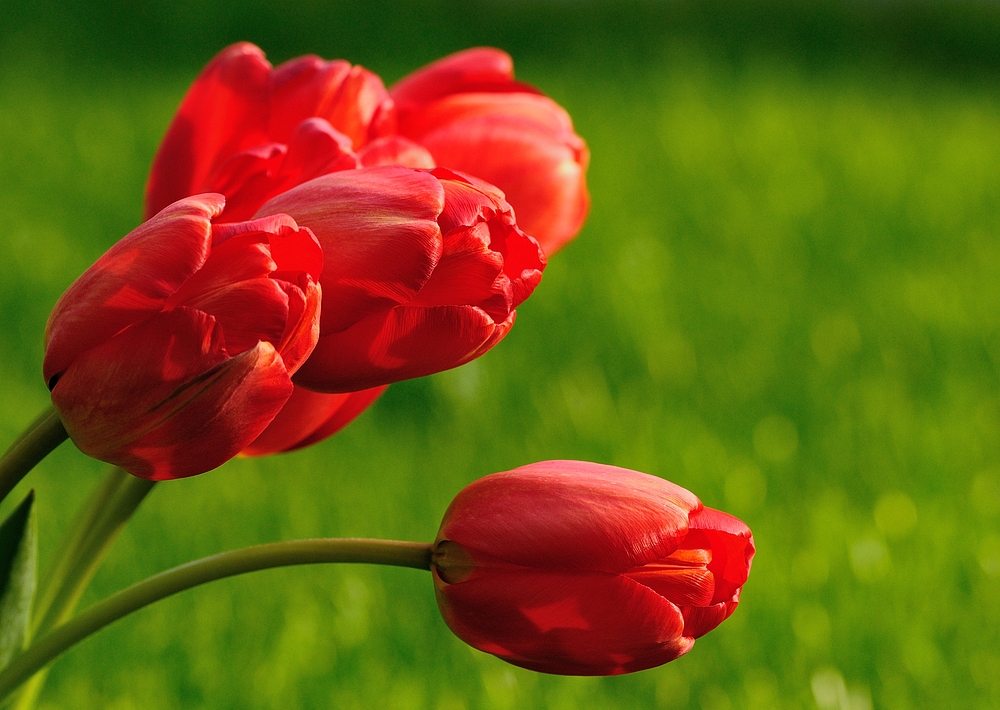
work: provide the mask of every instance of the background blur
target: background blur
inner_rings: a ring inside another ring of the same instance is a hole
[[[139,220],[147,167],[177,104],[205,62],[231,41],[252,40],[276,63],[307,52],[359,62],[390,82],[447,52],[487,43],[511,52],[520,78],[539,86],[568,109],[591,148],[592,215],[579,239],[555,257],[508,339],[484,358],[459,370],[397,385],[350,429],[310,450],[263,460],[236,460],[205,476],[158,486],[111,553],[83,604],[167,567],[228,548],[300,536],[365,536],[431,540],[451,496],[476,477],[541,459],[580,457],[664,476],[749,522],[759,550],[739,611],[677,663],[622,678],[586,679],[533,675],[466,647],[442,624],[426,572],[358,566],[292,568],[216,583],[151,607],[90,639],[56,662],[41,704],[47,708],[142,709],[370,708],[429,710],[565,708],[823,709],[1000,708],[1000,5],[632,3],[443,0],[421,4],[238,1],[141,4],[125,0],[5,1],[0,11],[0,444],[6,445],[48,402],[40,373],[42,331],[49,310],[65,286]],[[43,565],[73,513],[105,470],[66,443],[11,496],[37,489]]]

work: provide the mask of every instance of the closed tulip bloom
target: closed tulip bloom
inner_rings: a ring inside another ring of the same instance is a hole
[[[500,187],[513,207],[522,230],[536,238],[547,255],[552,255],[576,235],[586,217],[589,201],[584,177],[590,155],[583,140],[575,133],[568,113],[533,87],[514,81],[512,60],[505,52],[487,47],[463,51],[437,61],[401,80],[389,90],[397,111],[398,133],[426,148],[437,164],[467,173]]]
[[[292,451],[312,445],[340,431],[358,416],[386,390],[387,385],[357,392],[331,394],[315,392],[296,386],[286,404],[264,431],[240,453],[247,456],[259,456]]]
[[[221,194],[194,196],[170,205],[117,243],[69,287],[54,307],[46,327],[44,369],[53,402],[71,438],[82,451],[146,479],[159,480],[189,476],[215,468],[251,444],[268,425],[293,393],[292,376],[313,350],[318,337],[323,252],[312,233],[284,214],[241,223],[212,224],[225,205]]]
[[[295,376],[295,383],[313,391],[333,393],[362,390],[455,367],[483,354],[503,338],[513,325],[517,307],[539,283],[545,261],[537,243],[518,228],[510,207],[497,188],[442,168],[427,172],[392,165],[332,173],[294,188],[264,204],[257,216],[285,213],[314,232],[323,248],[326,265],[321,278],[324,297],[317,348]]]
[[[754,555],[753,536],[745,524],[730,515],[706,507],[689,491],[656,477],[610,466],[574,461],[548,461],[481,478],[460,492],[447,510],[435,543],[432,566],[438,603],[446,623],[464,642],[513,664],[541,672],[571,675],[613,675],[641,670],[669,662],[690,650],[696,639],[716,627],[735,610]]]
[[[341,60],[326,61],[314,56],[303,56],[273,68],[259,48],[249,43],[238,43],[224,50],[209,63],[186,94],[155,158],[147,187],[146,206],[147,218],[182,197],[205,192],[218,192],[226,196],[225,221],[248,219],[267,199],[309,179],[338,170],[351,169],[360,165],[355,152],[394,129],[393,105],[377,75]],[[369,153],[371,164],[386,157],[386,146]],[[394,141],[388,148],[404,152],[409,148]]]

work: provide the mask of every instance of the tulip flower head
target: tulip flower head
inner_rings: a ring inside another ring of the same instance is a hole
[[[70,437],[84,453],[119,466],[140,477],[157,480],[189,476],[215,468],[245,448],[261,434],[293,393],[291,378],[314,349],[318,337],[323,251],[312,233],[284,214],[241,223],[215,224],[211,220],[225,208],[222,195],[210,194],[187,198],[169,206],[118,242],[69,287],[54,307],[46,327],[44,373],[55,406]]]
[[[515,319],[515,308],[530,295],[541,278],[546,261],[537,243],[518,228],[510,207],[495,187],[442,168],[426,171],[392,165],[332,173],[287,191],[265,204],[257,215],[286,214],[313,231],[323,247],[326,265],[321,278],[324,296],[317,349],[294,378],[297,384],[318,392],[348,392],[362,390],[459,366],[488,351],[508,333]]]
[[[448,508],[435,543],[432,566],[438,603],[446,623],[464,642],[513,664],[536,671],[569,675],[613,675],[646,669],[674,660],[691,649],[696,639],[714,629],[735,610],[754,555],[753,537],[745,524],[730,515],[706,507],[689,491],[656,477],[615,467],[577,461],[548,461],[485,477],[463,489]]]
[[[285,213],[318,235],[326,257],[321,347],[295,380],[304,387],[329,394],[357,391],[458,366],[490,349],[511,329],[516,307],[537,286],[545,261],[538,244],[517,227],[513,209],[501,191],[479,179],[436,166],[429,150],[395,131],[397,109],[378,77],[364,69],[307,55],[273,68],[260,49],[246,42],[225,49],[207,66],[186,95],[155,158],[147,189],[147,215],[186,195],[210,190],[226,195],[225,221]],[[525,163],[523,170],[536,172],[536,165]]]

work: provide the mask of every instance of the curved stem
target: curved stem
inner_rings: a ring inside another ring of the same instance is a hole
[[[107,475],[85,504],[74,520],[60,545],[41,585],[34,605],[29,639],[40,636],[68,620],[118,534],[154,486],[154,482],[135,477],[115,466]],[[9,710],[32,710],[46,681],[47,669],[38,672],[20,690]]]
[[[0,502],[4,499],[30,470],[61,443],[69,437],[54,407],[50,407],[37,417],[0,458]]]
[[[37,636],[66,621],[75,609],[76,605],[116,537],[154,486],[155,482],[135,477],[119,468],[113,468],[81,511],[62,544],[42,586],[33,611],[33,636]]]
[[[38,640],[0,672],[0,699],[4,698],[28,678],[63,652],[96,631],[141,608],[177,593],[208,582],[253,571],[292,565],[343,562],[368,563],[409,567],[430,570],[432,545],[420,543],[353,538],[301,540],[266,544],[223,553],[191,562],[161,573],[133,585],[92,606],[74,618]]]

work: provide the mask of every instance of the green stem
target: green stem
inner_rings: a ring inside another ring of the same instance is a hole
[[[37,417],[0,458],[0,502],[4,499],[30,470],[61,443],[69,437],[54,407],[50,407]]]
[[[154,486],[155,482],[135,477],[116,467],[105,478],[78,516],[53,562],[33,611],[33,636],[38,636],[68,619],[116,537]]]
[[[58,549],[42,585],[32,613],[32,626],[29,639],[40,636],[69,619],[116,537],[155,484],[131,475],[119,468],[113,468],[78,514]],[[48,672],[44,670],[37,673],[23,686],[10,710],[29,710],[35,706]]]
[[[382,564],[430,570],[432,545],[424,543],[349,538],[301,540],[266,544],[223,553],[175,567],[131,586],[94,605],[38,640],[0,672],[0,698],[4,698],[26,680],[56,657],[94,632],[143,607],[180,592],[208,582],[253,571],[292,565],[343,562]]]

